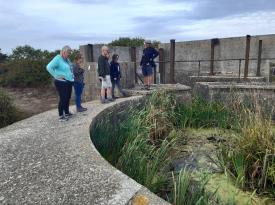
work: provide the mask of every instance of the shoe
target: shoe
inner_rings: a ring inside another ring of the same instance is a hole
[[[67,116],[66,118],[63,114],[62,116],[59,116],[59,120],[60,122],[64,122],[69,120]]]
[[[85,110],[85,111],[89,109],[86,108],[81,106],[81,108]]]
[[[82,112],[87,111],[87,108],[79,107],[78,109],[77,107],[77,112]]]
[[[108,103],[107,99],[101,99],[101,103],[103,104]]]
[[[70,112],[67,114],[65,114],[65,117],[71,118],[74,114]]]
[[[110,98],[106,99],[110,102],[112,102],[116,100],[113,98]]]

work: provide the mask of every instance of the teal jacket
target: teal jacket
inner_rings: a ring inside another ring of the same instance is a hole
[[[67,80],[70,81],[74,81],[74,78],[72,70],[72,64],[69,59],[66,60],[59,54],[53,58],[46,67],[48,72],[56,79],[61,78],[59,77],[64,77],[66,81]]]

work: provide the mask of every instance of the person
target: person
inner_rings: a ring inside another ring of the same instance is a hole
[[[103,46],[101,49],[102,52],[98,59],[98,74],[101,81],[101,102],[104,103],[112,101],[114,101],[111,94],[111,89],[112,85],[110,77],[110,65],[108,61],[109,57],[109,49],[107,46]],[[105,99],[105,90],[107,90],[107,99]]]
[[[126,96],[121,87],[120,82],[121,74],[120,70],[120,66],[118,62],[119,57],[118,54],[113,54],[111,63],[110,64],[110,73],[112,85],[112,98],[115,99],[116,97],[114,93],[115,89],[116,86],[121,95],[124,97]]]
[[[72,90],[72,86],[74,81],[74,77],[72,71],[72,64],[68,58],[71,53],[71,48],[68,46],[64,46],[61,50],[60,54],[56,55],[49,63],[46,67],[47,71],[52,75],[54,79],[54,83],[59,95],[59,101],[58,105],[59,119],[61,121],[67,121],[72,115],[73,114],[69,112],[69,106]]]
[[[81,96],[83,91],[84,85],[84,70],[80,65],[82,61],[82,58],[80,54],[77,54],[74,60],[73,68],[74,80],[75,99],[76,109],[77,112],[83,112],[87,110],[87,108],[82,107],[81,104]]]
[[[151,41],[147,40],[144,43],[144,48],[142,57],[140,63],[141,68],[142,66],[142,72],[144,76],[145,89],[149,90],[152,83],[152,80],[153,68],[157,67],[156,66],[154,60],[159,54],[157,50],[156,49],[152,47]]]

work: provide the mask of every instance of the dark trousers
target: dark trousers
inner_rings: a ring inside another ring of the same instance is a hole
[[[112,84],[112,97],[115,98],[114,91],[115,91],[115,87],[116,85],[119,91],[122,96],[125,96],[125,94],[122,89],[120,83],[120,79],[116,79],[116,80],[113,79],[111,80]]]
[[[58,108],[59,116],[61,116],[65,114],[69,114],[69,106],[72,90],[72,85],[73,83],[69,81],[65,81],[55,80],[54,82],[59,95],[59,101]]]
[[[74,82],[75,98],[76,107],[79,108],[81,107],[81,96],[83,91],[84,85],[84,83],[82,82]]]

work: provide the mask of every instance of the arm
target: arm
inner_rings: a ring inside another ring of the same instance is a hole
[[[114,68],[115,70],[114,65],[111,61],[110,68],[110,75],[111,79],[115,78],[115,71]]]
[[[55,78],[57,77],[55,73],[55,71],[58,66],[58,56],[55,56],[48,64],[46,67],[47,70],[51,75],[52,76]]]
[[[82,74],[84,71],[84,69],[83,69],[78,66],[74,64],[73,67],[73,72],[74,76],[76,76]]]
[[[121,69],[120,64],[117,64],[118,78],[121,78]]]
[[[104,71],[104,65],[105,67],[104,63],[104,59],[100,57],[99,56],[98,63],[98,75],[101,77],[105,78]]]
[[[153,49],[153,59],[155,59],[159,54],[159,52],[155,49]]]

